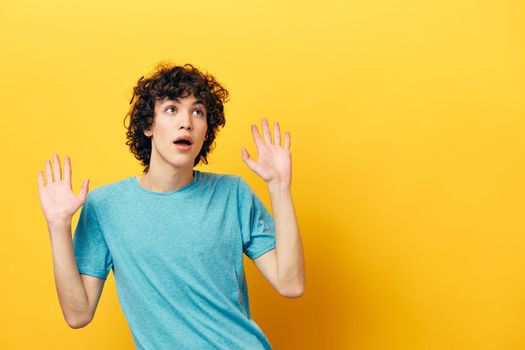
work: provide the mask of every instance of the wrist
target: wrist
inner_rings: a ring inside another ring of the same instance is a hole
[[[288,182],[278,181],[274,181],[276,182],[269,182],[267,183],[270,194],[283,195],[287,195],[291,193],[291,184]]]
[[[50,232],[59,231],[65,228],[71,227],[72,219],[71,217],[63,217],[65,218],[60,218],[52,220],[47,222],[48,227]]]

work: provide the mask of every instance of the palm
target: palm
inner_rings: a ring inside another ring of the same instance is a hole
[[[284,145],[281,147],[280,134],[280,128],[277,121],[274,125],[274,132],[273,143],[267,120],[265,118],[262,123],[262,129],[264,140],[262,139],[256,126],[252,124],[252,133],[257,150],[258,156],[257,161],[251,158],[245,148],[242,149],[243,155],[243,159],[248,166],[265,181],[269,183],[277,182],[287,184],[291,183],[291,163],[290,142],[290,135],[287,131],[284,138]]]
[[[71,183],[71,168],[69,158],[65,157],[64,168],[64,177],[61,178],[60,162],[56,153],[54,156],[54,168],[52,173],[50,163],[46,160],[46,167],[47,185],[44,185],[44,180],[41,172],[38,173],[39,191],[39,195],[42,208],[45,217],[48,223],[60,220],[65,220],[70,219],[73,215],[83,204],[88,191],[88,180],[84,181],[79,195],[73,195]]]

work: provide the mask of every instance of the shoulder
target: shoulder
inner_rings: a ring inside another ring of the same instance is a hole
[[[222,187],[227,187],[231,192],[235,192],[239,197],[251,197],[255,195],[255,193],[251,186],[242,177],[238,175],[228,174],[204,173],[206,177],[210,178],[206,181],[216,183]]]
[[[122,196],[129,192],[129,187],[132,179],[131,176],[124,179],[119,180],[115,182],[104,185],[94,188],[88,192],[87,199],[92,203],[101,203],[109,201],[113,199],[122,198]]]
[[[242,181],[241,177],[236,175],[230,174],[224,174],[220,173],[208,172],[199,171],[200,175],[200,182],[204,184],[213,185],[215,186],[238,187],[239,182]]]
[[[253,196],[253,191],[246,181],[241,176],[232,174],[223,174],[208,172],[201,172],[201,179],[200,181],[202,190],[207,191],[212,190],[218,194],[228,194],[228,196],[235,196],[241,199]]]

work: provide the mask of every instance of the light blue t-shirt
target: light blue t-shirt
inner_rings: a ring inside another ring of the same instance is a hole
[[[275,248],[275,228],[273,218],[246,182],[238,176],[195,171],[191,184],[171,192],[153,192],[142,187],[133,176],[90,191],[82,208],[73,239],[75,256],[80,273],[105,279],[113,268],[119,301],[130,328],[136,348],[150,350],[173,349],[207,349],[242,350],[271,349],[268,339],[251,317],[243,261],[243,253],[253,259]]]

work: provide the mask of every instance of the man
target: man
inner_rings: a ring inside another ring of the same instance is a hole
[[[245,181],[239,176],[201,172],[192,168],[200,162],[206,163],[217,132],[225,123],[223,105],[229,94],[211,75],[202,73],[190,64],[182,66],[159,65],[151,77],[139,80],[134,92],[127,130],[127,146],[144,167],[143,173],[96,189],[88,193],[88,180],[84,180],[79,195],[72,194],[70,158],[65,156],[63,179],[59,157],[54,153],[52,170],[50,160],[46,161],[46,185],[42,173],[38,173],[39,195],[52,243],[55,280],[60,304],[67,323],[73,328],[83,328],[93,319],[106,277],[113,268],[120,303],[131,330],[135,346],[140,349],[271,349],[268,339],[250,316],[247,288],[243,265],[243,253],[250,257],[270,284],[283,296],[295,299],[303,294],[305,280],[303,250],[291,196],[291,171],[290,134],[286,132],[282,144],[279,124],[275,122],[273,139],[267,120],[262,120],[262,138],[257,127],[252,124],[252,133],[258,152],[258,160],[252,159],[245,148],[241,149],[244,162],[268,184],[274,219]],[[71,217],[83,205],[73,240],[71,236]]]

